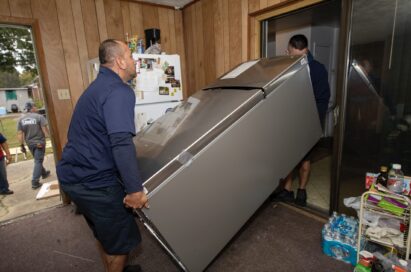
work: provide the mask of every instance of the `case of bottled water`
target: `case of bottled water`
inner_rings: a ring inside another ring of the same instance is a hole
[[[347,263],[356,264],[357,250],[358,226],[358,220],[353,217],[349,217],[344,214],[338,215],[335,211],[332,216],[329,218],[329,222],[325,224],[322,230],[322,246],[324,254]]]

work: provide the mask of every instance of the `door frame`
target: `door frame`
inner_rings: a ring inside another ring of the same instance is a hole
[[[331,184],[330,191],[330,201],[329,214],[339,210],[339,200],[341,164],[343,140],[344,124],[347,86],[348,62],[351,26],[351,20],[352,0],[341,0],[340,30],[339,35],[339,46],[337,60],[336,87],[336,102],[337,116],[335,116],[335,124],[332,161],[330,177]],[[278,4],[269,8],[249,14],[250,37],[249,42],[249,58],[254,59],[261,57],[261,44],[262,22],[267,19],[292,12],[302,8],[306,8],[328,0],[305,0],[301,1],[295,0],[290,0]]]
[[[342,153],[344,141],[345,122],[347,93],[347,88],[349,64],[349,55],[351,34],[352,4],[352,0],[341,0],[341,10],[340,35],[339,39],[340,47],[337,63],[336,94],[336,105],[338,114],[336,121],[333,146],[333,154],[331,177],[330,207],[330,211],[339,211],[339,204],[341,168]]]
[[[19,26],[30,27],[32,31],[33,43],[34,48],[37,67],[39,73],[39,77],[43,91],[45,106],[49,123],[50,137],[52,145],[54,155],[54,159],[57,166],[58,159],[61,157],[61,150],[56,147],[61,147],[61,144],[58,135],[57,122],[53,103],[51,90],[46,64],[44,51],[42,43],[40,26],[37,19],[27,18],[20,18],[16,17],[4,16],[0,15],[0,24],[9,25],[15,25]],[[60,191],[60,194],[62,198],[62,202],[65,204],[71,203],[70,202],[67,196],[64,192]]]
[[[249,27],[250,25],[250,39],[249,54],[252,59],[261,58],[261,31],[262,33],[261,25],[262,21],[270,18],[288,13],[299,9],[308,7],[328,0],[287,0],[289,1],[284,1],[276,5],[272,6],[267,9],[260,10],[249,14],[250,18]]]

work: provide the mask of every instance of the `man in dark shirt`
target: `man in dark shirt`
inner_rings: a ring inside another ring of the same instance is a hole
[[[133,90],[125,83],[136,76],[136,67],[129,48],[122,42],[110,39],[101,43],[99,50],[100,70],[96,79],[85,91],[79,99],[73,114],[68,133],[68,141],[63,151],[62,157],[57,166],[57,174],[62,188],[76,205],[85,218],[93,232],[96,239],[107,271],[141,271],[138,265],[125,267],[129,252],[140,243],[141,239],[139,231],[130,208],[148,208],[147,197],[143,190],[143,186],[138,167],[135,148],[132,139],[135,135],[134,115],[135,97]]]
[[[9,184],[7,178],[6,165],[11,162],[12,158],[9,149],[7,142],[7,139],[0,132],[0,195],[9,195],[14,193],[13,191],[9,189]]]
[[[290,55],[306,55],[309,63],[311,81],[312,85],[320,121],[322,126],[323,126],[327,110],[330,97],[330,89],[328,81],[328,74],[323,64],[320,63],[314,59],[308,48],[308,39],[303,35],[300,34],[292,36],[289,42],[287,53]],[[286,177],[284,185],[284,190],[277,195],[276,198],[283,201],[291,202],[295,201],[295,203],[301,206],[306,206],[307,195],[305,190],[309,177],[311,169],[311,159],[314,147],[308,153],[299,164],[299,188],[298,188],[296,197],[294,200],[294,193],[292,190],[292,172]]]
[[[43,165],[45,155],[46,147],[46,138],[49,134],[46,118],[37,112],[37,108],[33,102],[27,102],[25,108],[28,112],[18,120],[17,129],[18,132],[17,136],[20,143],[22,153],[26,153],[26,149],[24,144],[24,140],[25,141],[33,157],[34,161],[34,165],[32,177],[32,189],[36,189],[41,187],[40,178],[45,179],[50,175],[50,171],[45,169]]]

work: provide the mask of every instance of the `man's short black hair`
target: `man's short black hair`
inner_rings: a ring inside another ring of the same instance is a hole
[[[294,48],[300,50],[302,50],[308,47],[308,41],[305,35],[301,34],[297,34],[297,35],[292,36],[289,41],[289,45]]]
[[[107,39],[100,44],[99,49],[99,58],[100,64],[105,64],[110,63],[120,54],[122,49],[118,41],[113,39]]]

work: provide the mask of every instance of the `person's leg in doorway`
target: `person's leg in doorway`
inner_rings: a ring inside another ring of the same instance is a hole
[[[41,186],[40,182],[39,182],[42,171],[42,165],[44,157],[44,149],[39,149],[35,146],[29,146],[29,148],[34,160],[34,164],[32,176],[32,188],[35,189],[39,188]]]
[[[45,154],[45,149],[44,147],[30,146],[29,148],[32,155],[33,155],[34,161],[34,165],[32,177],[32,188],[35,189],[39,188],[41,185],[39,181],[40,181],[40,177],[45,178],[50,174],[50,171],[48,171],[43,167],[43,163]]]
[[[4,157],[0,159],[0,195],[6,195],[13,194],[13,190],[12,192],[9,188],[9,184],[7,178],[6,166],[5,157]]]
[[[284,181],[284,187],[282,191],[277,194],[274,198],[274,200],[278,201],[289,202],[294,202],[294,193],[292,190],[293,172],[292,170],[287,176]]]
[[[307,197],[306,190],[306,186],[308,182],[311,170],[311,163],[309,160],[305,160],[301,162],[301,165],[299,171],[299,187],[297,191],[295,202],[298,205],[302,206],[306,206]]]
[[[299,185],[295,199],[294,197],[294,193],[292,189],[293,175],[293,171],[288,174],[284,181],[284,186],[283,190],[274,197],[274,200],[279,201],[290,202],[294,202],[298,205],[302,206],[306,206],[307,195],[305,189],[309,179],[311,169],[311,165],[310,161],[305,159],[299,165]]]

